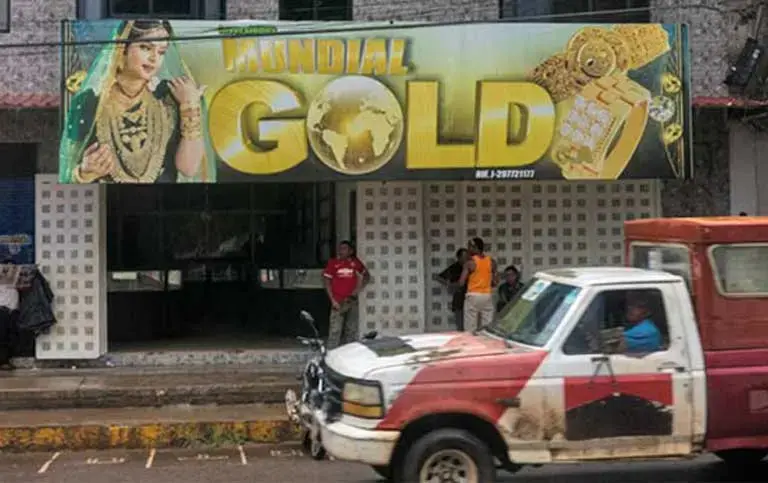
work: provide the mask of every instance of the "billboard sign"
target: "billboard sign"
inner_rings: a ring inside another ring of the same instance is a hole
[[[138,183],[363,180],[515,180],[681,178],[690,176],[690,119],[687,32],[683,25],[643,24],[590,25],[568,24],[474,23],[449,25],[425,24],[162,21],[105,21],[74,21],[64,26],[64,123],[60,154],[60,181],[67,183],[115,182]]]

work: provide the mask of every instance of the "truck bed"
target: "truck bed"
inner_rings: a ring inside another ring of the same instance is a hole
[[[768,348],[762,349],[714,351],[705,351],[707,386],[707,405],[708,409],[706,450],[717,451],[733,448],[754,447],[768,447]]]

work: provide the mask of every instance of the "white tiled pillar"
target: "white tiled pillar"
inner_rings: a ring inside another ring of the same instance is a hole
[[[54,310],[58,321],[49,334],[39,336],[36,343],[36,358],[41,359],[96,359],[107,351],[107,288],[106,255],[106,199],[104,186],[98,185],[59,185],[55,175],[36,175],[36,262],[47,279],[55,295]]]
[[[399,335],[425,332],[424,236],[422,182],[362,182],[357,184],[357,249],[362,260],[367,264],[373,279],[360,300],[360,332],[376,329],[383,335]]]

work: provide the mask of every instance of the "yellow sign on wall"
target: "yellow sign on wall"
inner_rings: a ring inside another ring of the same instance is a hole
[[[65,36],[77,45],[65,53],[65,120],[60,159],[61,182],[164,182],[311,181],[345,179],[597,179],[686,177],[690,175],[687,35],[684,26],[653,24],[588,25],[544,24],[390,25],[345,23],[255,23],[78,21],[65,26]]]

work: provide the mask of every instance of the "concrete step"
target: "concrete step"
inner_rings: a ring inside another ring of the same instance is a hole
[[[263,367],[255,368],[224,366],[220,367],[209,366],[195,370],[186,367],[183,371],[120,368],[108,369],[16,371],[8,374],[0,374],[0,411],[15,411],[27,409],[45,410],[79,408],[94,408],[159,407],[173,405],[233,405],[257,403],[283,403],[286,390],[299,388],[298,367]]]
[[[0,415],[0,452],[83,450],[89,449],[193,447],[214,446],[251,443],[276,443],[298,441],[300,429],[287,420],[284,405],[249,404],[222,406],[172,406],[160,408],[101,408],[34,411],[30,410],[8,411]]]

